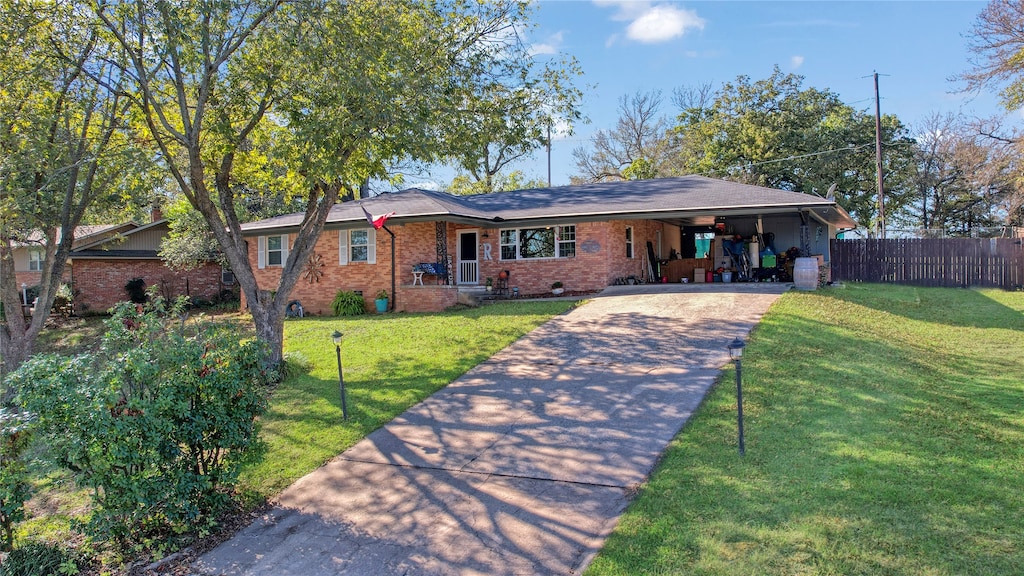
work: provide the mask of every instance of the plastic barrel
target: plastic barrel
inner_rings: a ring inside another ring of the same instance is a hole
[[[817,258],[802,257],[795,260],[793,274],[795,287],[804,290],[815,290],[818,285],[818,278],[819,274]]]

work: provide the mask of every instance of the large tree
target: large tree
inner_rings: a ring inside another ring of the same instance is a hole
[[[91,210],[105,203],[122,207],[128,197],[145,189],[144,178],[133,176],[148,161],[137,140],[127,128],[127,103],[122,93],[119,75],[109,63],[116,50],[90,27],[80,25],[78,7],[64,3],[8,2],[0,13],[0,32],[5,48],[0,57],[0,175],[0,299],[7,314],[0,326],[0,372],[16,368],[32,354],[35,340],[43,327],[63,277],[75,230]],[[13,252],[17,246],[33,246],[44,252],[36,311],[28,320],[21,313],[20,295],[14,273]]]
[[[962,82],[965,91],[978,91],[987,87],[998,88],[1002,105],[1010,112],[1020,110],[1024,104],[1024,3],[1012,0],[992,0],[978,16],[968,37],[968,46],[971,53],[969,69],[956,78]],[[991,144],[1005,149],[1016,148],[1015,158],[1019,158],[1024,144],[1018,134],[1012,130],[1006,130],[999,119],[981,121],[978,132],[988,138]],[[1024,179],[1018,169],[1012,192],[1004,200],[1007,224],[1024,225]]]
[[[971,53],[969,70],[959,75],[957,79],[963,82],[966,90],[976,91],[988,86],[998,87],[1001,100],[1007,110],[1013,111],[1024,107],[1024,33],[1024,4],[1018,0],[992,0],[982,11],[977,18],[968,37],[968,48]]]
[[[561,57],[533,70],[529,60],[514,73],[521,77],[502,78],[496,82],[491,78],[486,78],[455,116],[455,133],[451,136],[463,144],[450,160],[461,172],[458,181],[470,181],[460,187],[479,192],[501,191],[522,178],[506,169],[551,142],[552,134],[565,136],[573,133],[575,123],[582,119],[578,106],[583,93],[574,85],[574,79],[582,74],[576,61],[570,57]]]
[[[392,0],[303,0],[287,3],[277,0],[188,1],[171,4],[138,0],[96,4],[96,12],[108,33],[120,43],[127,57],[122,73],[131,80],[138,111],[176,184],[213,232],[244,293],[259,338],[270,344],[273,362],[281,358],[284,311],[290,294],[321,232],[329,212],[342,195],[353,195],[360,182],[386,176],[388,164],[401,159],[432,161],[455,156],[462,148],[453,135],[456,112],[479,96],[479,86],[520,79],[530,57],[515,31],[527,20],[528,3],[503,0],[497,2]],[[250,167],[264,164],[268,157],[289,168],[274,181],[279,192],[304,197],[305,212],[276,286],[259,286],[249,262],[237,204],[238,192],[251,184],[247,179],[267,177]]]
[[[615,127],[609,130],[600,129],[592,136],[590,145],[577,147],[573,152],[578,172],[572,179],[575,183],[657,178],[672,175],[671,165],[674,154],[668,132],[671,125],[661,112],[662,99],[660,91],[648,92],[638,92],[630,96],[621,96],[618,106],[619,114]]]
[[[777,67],[769,78],[753,81],[745,75],[724,84],[711,99],[698,98],[699,105],[682,110],[675,128],[676,148],[679,153],[679,170],[684,173],[696,173],[782,189],[825,195],[833,189],[837,199],[861,224],[871,227],[878,215],[874,145],[875,125],[873,116],[844,104],[834,92],[803,87],[803,76],[782,73]],[[899,210],[907,200],[910,188],[907,181],[912,162],[913,141],[896,116],[882,116],[882,133],[887,212]]]
[[[915,149],[915,172],[913,180],[917,199],[907,207],[910,223],[923,229],[928,233],[938,232],[960,236],[974,235],[980,229],[1006,224],[1013,211],[1015,175],[1019,170],[1016,155],[1013,150],[997,140],[982,135],[976,126],[959,116],[934,114],[922,121]]]

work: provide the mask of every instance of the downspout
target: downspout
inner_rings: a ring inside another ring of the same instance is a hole
[[[391,288],[390,311],[394,313],[395,307],[395,303],[397,299],[396,284],[396,273],[395,250],[395,235],[386,225],[381,227],[391,236]]]

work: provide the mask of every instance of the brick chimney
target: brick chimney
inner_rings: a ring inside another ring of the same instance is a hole
[[[162,211],[159,206],[154,206],[151,211],[151,222],[156,222],[164,218]]]

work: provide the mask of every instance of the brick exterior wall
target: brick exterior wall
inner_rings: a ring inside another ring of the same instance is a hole
[[[393,297],[391,283],[391,237],[383,230],[377,231],[375,245],[376,263],[350,262],[343,265],[339,263],[339,230],[325,230],[318,240],[313,252],[320,255],[324,264],[319,282],[311,282],[302,274],[290,296],[290,300],[299,300],[307,314],[332,315],[331,303],[337,290],[362,291],[367,312],[375,311],[374,299],[378,291],[385,290]],[[436,261],[435,226],[433,222],[388,226],[395,234],[395,279],[397,299],[394,303],[396,311],[413,312],[439,311],[456,304],[458,291],[452,286],[439,286],[431,276],[424,277],[424,286],[413,286],[412,266],[418,263]],[[248,257],[261,290],[274,290],[279,282],[281,267],[258,268],[257,238],[251,237],[248,242]],[[294,235],[289,235],[289,247],[294,240]]]
[[[642,276],[646,255],[646,241],[656,242],[656,234],[664,225],[653,221],[639,220],[631,221],[614,220],[576,223],[576,257],[527,260],[500,260],[500,229],[454,224],[447,224],[448,250],[453,268],[458,265],[458,231],[473,230],[478,233],[479,285],[483,285],[487,277],[496,278],[502,269],[510,272],[510,287],[518,287],[521,295],[548,293],[554,281],[561,281],[568,291],[598,291],[611,284],[618,278],[631,275]],[[314,249],[323,259],[322,277],[312,284],[302,275],[290,296],[290,300],[299,300],[307,314],[332,315],[331,303],[337,290],[362,291],[367,311],[374,312],[374,295],[383,288],[391,294],[391,237],[383,230],[376,232],[376,264],[354,262],[339,264],[339,230],[325,230]],[[395,234],[396,284],[397,300],[394,304],[396,311],[407,312],[439,311],[457,303],[457,287],[439,285],[433,276],[424,276],[424,286],[413,286],[412,266],[418,263],[437,261],[435,222],[422,222],[389,226]],[[257,268],[257,238],[249,237],[249,262],[254,270],[260,289],[275,290],[280,277],[281,267]],[[634,258],[627,258],[625,248],[625,228],[628,224],[634,227]],[[292,245],[294,237],[290,235],[288,245]],[[484,259],[489,251],[491,260]]]
[[[216,295],[221,288],[220,280],[221,268],[219,264],[208,264],[200,268],[186,272],[179,272],[168,268],[160,260],[124,260],[74,259],[72,267],[72,288],[78,292],[75,301],[75,312],[105,312],[118,302],[129,300],[124,287],[133,278],[144,278],[147,288],[156,285],[161,287],[162,292],[171,297],[186,295],[207,299]]]
[[[21,286],[24,283],[27,287],[38,286],[41,280],[41,272],[37,271],[16,271],[15,274],[16,282],[20,294]]]

